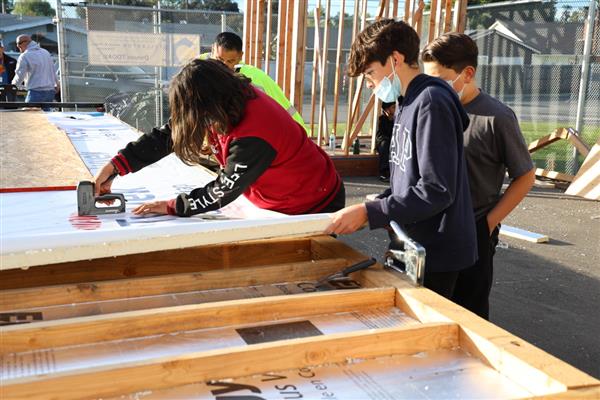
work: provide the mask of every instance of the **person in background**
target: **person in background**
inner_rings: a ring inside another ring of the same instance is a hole
[[[474,264],[477,258],[475,226],[463,148],[463,131],[470,121],[455,93],[443,80],[422,74],[419,69],[419,38],[414,29],[404,22],[391,19],[382,19],[370,25],[358,35],[351,48],[348,72],[350,76],[364,75],[367,85],[382,102],[397,102],[390,152],[390,187],[375,200],[350,206],[335,213],[326,232],[340,234],[353,232],[368,222],[371,229],[389,227],[391,221],[398,223],[411,238],[426,248],[424,285],[447,298],[452,298],[460,271]]]
[[[15,74],[12,80],[12,84],[20,86],[24,83],[27,90],[27,94],[25,102],[53,102],[56,93],[59,89],[59,84],[52,58],[49,52],[41,47],[27,35],[18,35],[16,44],[21,54],[18,59]],[[49,107],[43,107],[44,110],[49,110]]]
[[[489,318],[489,296],[493,281],[493,258],[498,240],[499,226],[502,220],[522,201],[533,185],[535,178],[535,169],[517,119],[514,113],[509,107],[481,90],[476,83],[475,77],[477,68],[478,50],[476,43],[467,35],[459,33],[447,33],[437,38],[425,47],[421,55],[425,73],[445,80],[457,93],[470,119],[470,123],[464,133],[464,143],[470,187],[476,221],[478,249],[478,261],[469,268],[461,272],[456,283],[458,289],[452,299],[456,303],[487,319]],[[507,171],[511,180],[505,192],[501,194],[502,185]]]
[[[217,35],[213,44],[211,53],[204,53],[199,56],[200,59],[207,59],[211,58],[221,61],[232,70],[241,74],[249,78],[254,86],[265,93],[272,98],[286,110],[293,118],[297,122],[306,130],[304,122],[301,116],[274,80],[262,70],[256,67],[242,63],[243,51],[243,44],[242,40],[237,34],[230,32],[222,32]]]
[[[379,157],[379,179],[384,182],[389,182],[390,171],[389,160],[390,143],[394,124],[394,118],[396,102],[392,102],[386,103],[385,101],[382,105],[382,113],[379,117],[378,122],[378,126],[376,134],[376,147]]]
[[[0,40],[0,84],[4,85],[6,84],[10,84],[14,77],[17,64],[18,61],[4,53],[4,44],[2,40]]]
[[[331,160],[324,151],[309,139],[303,129],[271,98],[255,88],[246,77],[236,74],[219,61],[196,59],[185,66],[172,80],[169,91],[170,120],[168,124],[143,135],[136,141],[130,143],[99,171],[95,178],[96,195],[110,192],[113,176],[135,172],[154,163],[173,152],[188,165],[200,163],[205,139],[222,168],[214,181],[169,200],[145,203],[133,210],[135,214],[159,213],[186,217],[222,208],[243,194],[258,207],[288,214],[305,214],[336,211],[344,207],[345,201],[344,185]]]
[[[4,53],[4,44],[2,40],[0,40],[0,86],[10,85],[15,73],[17,62],[18,61]],[[0,94],[0,101],[14,101],[14,94],[5,90],[4,94]]]

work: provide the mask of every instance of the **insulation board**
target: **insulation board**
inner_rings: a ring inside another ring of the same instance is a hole
[[[347,362],[285,371],[274,371],[250,377],[206,382],[159,390],[148,390],[117,397],[124,400],[191,399],[252,399],[261,400],[299,399],[340,400],[460,399],[502,399],[531,397],[532,393],[459,349],[434,351],[407,356],[394,356],[363,360],[347,360]]]
[[[140,218],[133,216],[131,210],[141,203],[154,200],[167,200],[179,194],[204,185],[214,179],[213,173],[201,167],[185,165],[172,154],[134,174],[116,178],[113,184],[113,192],[124,194],[127,200],[127,212],[123,214],[78,217],[76,191],[63,191],[28,193],[0,193],[0,215],[2,226],[0,269],[25,268],[30,266],[179,248],[285,236],[306,235],[322,232],[329,223],[329,216],[325,214],[290,216],[257,208],[243,196],[219,210],[189,218],[180,218],[172,216],[152,216]],[[44,114],[54,124],[64,131],[93,175],[120,149],[139,136],[139,132],[113,117],[95,113],[56,113]]]

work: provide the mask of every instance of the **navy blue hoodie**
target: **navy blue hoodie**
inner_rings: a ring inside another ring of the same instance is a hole
[[[463,148],[463,131],[468,125],[469,119],[453,90],[440,79],[421,74],[411,81],[404,96],[398,99],[390,150],[391,187],[374,201],[366,203],[370,229],[387,227],[392,219],[400,224],[411,238],[424,246],[426,250],[426,272],[444,272],[461,270],[474,264],[477,259],[476,231]]]

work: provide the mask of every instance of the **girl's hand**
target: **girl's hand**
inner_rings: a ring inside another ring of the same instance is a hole
[[[137,207],[132,211],[134,215],[157,214],[168,214],[167,206],[168,202],[166,201],[156,201],[152,202],[145,203]]]

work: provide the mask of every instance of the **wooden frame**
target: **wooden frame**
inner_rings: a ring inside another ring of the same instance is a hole
[[[326,145],[329,133],[339,137],[338,123],[346,122],[346,128],[343,133],[342,150],[343,155],[347,156],[354,140],[360,133],[370,114],[374,118],[370,125],[371,137],[377,128],[377,117],[379,113],[377,104],[372,97],[364,104],[361,96],[364,85],[364,79],[348,79],[348,109],[345,121],[337,121],[342,114],[339,110],[340,85],[342,69],[343,36],[345,23],[343,17],[338,24],[337,32],[330,32],[330,18],[331,0],[324,0],[323,9],[319,0],[316,7],[315,37],[313,53],[313,62],[310,115],[304,115],[309,123],[311,136],[315,137],[318,145]],[[276,81],[298,111],[302,114],[302,101],[304,97],[303,70],[306,58],[305,36],[308,23],[307,13],[308,2],[304,0],[293,2],[289,0],[281,0],[279,4],[278,23],[278,45]],[[433,0],[430,20],[426,28],[428,41],[433,40],[438,34],[452,30],[464,32],[467,0]],[[260,68],[263,42],[258,39],[264,30],[264,11],[265,0],[248,0],[244,32],[246,50],[246,59]],[[329,52],[329,36],[336,33],[338,38],[335,61],[334,87],[332,116],[327,115],[326,101],[328,97],[327,70],[327,56]],[[423,34],[423,16],[425,4],[423,0],[413,0],[404,2],[404,20],[412,25],[419,35]],[[352,29],[353,38],[366,26],[367,0],[356,0],[354,4],[354,19]],[[399,10],[398,0],[379,0],[379,4],[376,19],[384,17],[397,17]],[[322,37],[319,32],[319,17],[325,14],[325,24]],[[344,15],[346,1],[342,0],[340,4],[340,15]],[[376,152],[372,144],[370,153]],[[333,129],[329,130],[331,124]]]
[[[528,147],[529,153],[533,153],[559,140],[566,140],[577,149],[577,151],[585,157],[587,157],[590,151],[589,147],[580,139],[575,130],[571,128],[566,128],[562,127],[556,129],[551,133],[540,138],[530,143]],[[566,182],[573,182],[575,176],[569,174],[537,168],[535,174],[536,176],[543,177]]]
[[[402,277],[378,267],[353,274],[353,278],[362,284],[362,289],[321,292],[159,308],[1,327],[2,341],[1,354],[127,339],[189,330],[262,323],[333,313],[396,307],[417,321],[413,325],[345,332],[160,357],[96,367],[79,367],[69,371],[3,380],[1,388],[3,395],[12,399],[33,399],[55,397],[67,399],[114,396],[144,390],[152,390],[211,380],[235,378],[262,373],[345,361],[350,358],[368,359],[382,356],[415,354],[420,352],[459,347],[509,379],[541,397],[592,398],[600,394],[600,382],[426,289],[413,287]],[[125,295],[143,295],[173,291],[277,282],[299,279],[315,279],[366,257],[329,236],[300,239],[274,240],[235,244],[220,252],[216,246],[193,249],[181,259],[216,253],[206,265],[196,264],[206,270],[199,273],[204,279],[186,283],[191,273],[181,273],[189,267],[173,261],[174,271],[162,270],[160,274],[147,277],[120,279],[89,283],[87,287],[96,286],[96,293],[90,296],[75,297],[75,301],[97,300]],[[68,300],[76,285],[83,285],[81,271],[90,267],[90,262],[70,263],[73,270],[80,269],[77,282],[61,286],[6,289],[1,294],[4,309],[28,305],[42,305],[47,293],[50,304]],[[122,265],[139,263],[134,256],[123,256]],[[38,275],[37,283],[43,283],[42,270],[47,267],[32,267]],[[270,265],[262,266],[270,258],[276,259]],[[38,299],[33,298],[33,290],[38,290]],[[280,262],[294,256],[294,262]],[[154,255],[138,255],[150,260]]]

